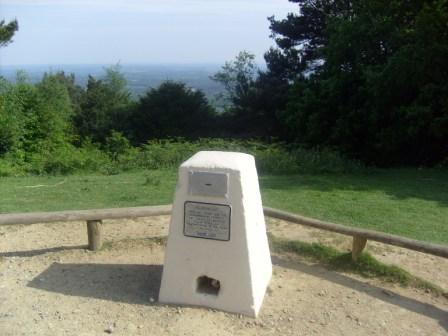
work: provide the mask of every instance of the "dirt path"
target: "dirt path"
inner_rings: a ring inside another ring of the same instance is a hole
[[[157,303],[163,260],[164,247],[144,238],[167,235],[168,218],[162,217],[133,220],[107,221],[103,227],[106,240],[115,241],[100,252],[89,252],[83,249],[87,241],[85,223],[59,223],[28,226],[0,227],[0,335],[106,335],[108,331],[115,335],[389,335],[448,335],[448,300],[422,291],[382,283],[377,280],[368,280],[352,275],[334,272],[291,255],[273,255],[274,274],[258,320],[217,311],[198,308],[166,306]],[[397,264],[412,272],[447,289],[448,279],[448,260],[370,242],[367,248],[380,259]],[[319,241],[344,249],[349,247],[349,241],[344,237],[278,221],[269,221],[269,230],[277,236],[308,241]]]

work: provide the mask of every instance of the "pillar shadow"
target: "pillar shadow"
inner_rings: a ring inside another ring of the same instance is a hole
[[[140,304],[151,305],[150,297],[156,302],[159,292],[163,265],[119,264],[71,264],[53,263],[51,266],[28,283],[29,287],[67,295],[93,298],[133,304]]]
[[[321,265],[310,265],[296,260],[292,261],[273,255],[272,260],[273,264],[286,268],[291,269],[317,277],[357,291],[362,292],[374,298],[430,318],[438,321],[441,326],[446,330],[448,330],[448,312],[433,305],[426,303],[407,297],[401,295],[391,291],[387,291],[383,288],[368,284],[333,271],[324,270]]]

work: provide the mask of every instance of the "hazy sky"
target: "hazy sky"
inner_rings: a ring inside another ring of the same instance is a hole
[[[14,42],[7,47],[0,49],[0,64],[75,64],[134,63],[220,63],[232,59],[241,50],[247,50],[255,54],[260,63],[263,54],[273,43],[269,36],[267,16],[285,17],[286,13],[297,10],[297,5],[290,3],[286,0],[84,0],[0,0],[0,17],[9,20],[15,18],[19,20],[19,29],[14,38]]]

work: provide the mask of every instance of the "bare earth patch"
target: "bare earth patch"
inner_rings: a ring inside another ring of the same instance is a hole
[[[350,274],[334,272],[294,255],[273,254],[274,274],[259,317],[255,319],[202,308],[159,305],[157,298],[162,269],[164,248],[149,237],[167,235],[168,217],[138,219],[105,221],[104,226],[105,239],[112,242],[101,251],[91,252],[84,250],[87,240],[85,223],[77,222],[8,227],[0,227],[0,335],[104,335],[110,333],[116,335],[448,335],[448,300],[419,290],[392,285],[373,279],[366,279]],[[367,250],[383,262],[395,264],[448,290],[448,260],[385,245],[369,242]],[[275,220],[268,220],[269,230],[278,237],[313,242],[320,242],[343,249],[349,249],[351,240],[346,237]]]

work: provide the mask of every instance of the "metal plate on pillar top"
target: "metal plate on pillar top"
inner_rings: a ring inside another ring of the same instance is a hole
[[[190,237],[209,239],[224,241],[230,241],[230,227],[231,207],[228,205],[193,202],[187,201],[184,205],[184,235]]]
[[[200,196],[217,197],[226,198],[228,193],[228,174],[224,173],[207,172],[197,171],[189,171],[189,194],[195,196]]]

